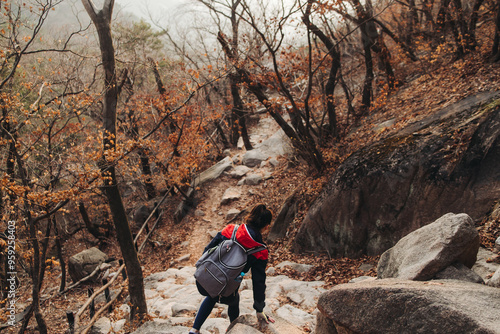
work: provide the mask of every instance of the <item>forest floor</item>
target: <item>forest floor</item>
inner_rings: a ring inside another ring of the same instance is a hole
[[[328,163],[328,170],[320,175],[313,172],[299,161],[280,158],[280,165],[273,170],[272,178],[250,188],[244,184],[241,198],[228,206],[220,204],[220,200],[225,190],[237,182],[229,176],[223,175],[218,179],[202,186],[195,194],[199,204],[177,225],[170,219],[181,197],[170,197],[163,206],[163,218],[152,237],[153,242],[149,243],[139,256],[145,276],[173,267],[193,265],[210,239],[210,232],[217,231],[226,225],[225,214],[229,208],[243,209],[250,208],[257,203],[265,203],[277,215],[285,199],[297,190],[301,196],[298,213],[288,232],[288,237],[270,245],[270,267],[286,260],[302,263],[314,264],[315,269],[306,274],[300,274],[288,268],[277,270],[277,274],[285,274],[300,280],[324,280],[328,286],[347,282],[352,278],[364,275],[376,276],[377,257],[364,257],[360,259],[330,258],[328,254],[295,254],[290,251],[294,236],[310,205],[336,167],[350,154],[361,147],[395,132],[409,124],[468,96],[484,91],[498,90],[500,86],[500,64],[491,64],[478,56],[455,62],[429,73],[422,70],[420,74],[407,76],[397,92],[392,93],[384,102],[379,104],[372,114],[357,124],[346,129],[346,135],[342,141],[324,148]],[[47,272],[41,294],[41,309],[50,333],[63,333],[67,328],[66,311],[76,312],[86,299],[88,285],[82,285],[62,295],[57,294],[61,272],[60,267],[54,264]],[[64,255],[68,258],[82,250],[97,245],[98,241],[82,230],[64,244]],[[496,219],[479,222],[482,246],[492,249],[495,238],[500,233],[500,220]],[[31,302],[31,286],[27,277],[21,277],[19,310]],[[111,239],[105,244],[101,244],[101,249],[112,257],[120,258],[120,252],[115,239]],[[388,120],[395,120],[391,129],[380,132],[376,130],[376,125]],[[252,135],[272,135],[277,128],[267,128],[265,133],[259,133],[259,128],[251,127]],[[367,273],[358,269],[361,263],[370,263],[375,267]],[[37,333],[35,319],[31,319],[28,333]],[[175,261],[188,253],[190,258],[181,262]],[[231,150],[231,156],[238,154],[243,151],[236,148]],[[18,327],[6,329],[13,333],[18,331]]]

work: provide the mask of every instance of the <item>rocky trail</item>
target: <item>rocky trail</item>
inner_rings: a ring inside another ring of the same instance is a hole
[[[266,187],[266,180],[272,178],[274,173],[279,171],[279,165],[287,163],[284,156],[292,150],[286,137],[271,118],[263,118],[251,129],[250,137],[254,150],[247,152],[240,143],[236,149],[226,151],[227,156],[224,160],[200,175],[199,192],[196,208],[188,213],[186,218],[189,222],[184,240],[173,247],[171,251],[175,255],[169,269],[152,273],[145,278],[145,290],[151,319],[132,333],[138,334],[153,333],[187,333],[194,320],[196,312],[204,297],[197,291],[193,275],[195,270],[194,265],[211,238],[230,221],[241,222],[249,208],[263,196],[259,193]],[[240,317],[231,327],[227,315],[227,306],[217,304],[211,315],[202,328],[202,333],[249,333],[304,333],[313,331],[316,320],[316,304],[320,294],[325,291],[323,281],[310,282],[295,280],[284,275],[276,275],[276,268],[268,266],[268,274],[266,300],[266,311],[276,319],[276,324],[258,324],[252,307],[253,301],[250,274],[245,277],[241,288]],[[111,316],[100,318],[93,328],[93,333],[118,333],[127,332],[126,316],[129,312],[128,305],[123,304]],[[297,272],[307,272],[313,266],[286,261],[278,264],[277,268],[287,267]]]

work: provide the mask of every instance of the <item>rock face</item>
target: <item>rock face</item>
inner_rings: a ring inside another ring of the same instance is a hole
[[[500,111],[498,93],[484,93],[468,98],[406,128],[395,135],[355,152],[339,167],[308,212],[294,242],[294,250],[298,252],[309,251],[328,252],[333,256],[379,255],[392,246],[402,237],[448,212],[465,212],[475,219],[483,217],[500,197]]]
[[[292,195],[287,198],[285,202],[282,206],[277,216],[272,225],[269,233],[267,237],[267,243],[274,243],[277,239],[285,237],[287,230],[289,226],[292,222],[298,210],[298,195],[296,191]]]
[[[92,273],[96,267],[108,260],[108,256],[104,253],[95,247],[91,248],[83,251],[69,258],[68,269],[69,274],[73,281],[76,282]]]
[[[379,278],[397,278],[409,280],[427,280],[432,278],[439,272],[456,262],[461,263],[470,268],[474,265],[479,247],[479,235],[471,218],[466,214],[456,214],[448,213],[434,222],[423,227],[405,236],[393,247],[382,254],[378,263],[377,272]]]
[[[318,307],[321,312],[315,334],[349,333],[443,333],[444,328],[446,333],[499,333],[500,327],[500,320],[497,316],[500,312],[500,289],[473,283],[456,281],[435,281],[429,282],[403,281],[395,279],[364,281],[359,283],[339,285],[321,296],[318,302]]]

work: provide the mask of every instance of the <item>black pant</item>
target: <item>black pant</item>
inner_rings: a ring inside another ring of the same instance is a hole
[[[230,296],[224,297],[218,297],[214,298],[210,297],[202,287],[196,282],[199,292],[203,295],[207,296],[201,305],[196,316],[195,321],[193,327],[194,328],[199,330],[212,311],[216,303],[220,303],[228,305],[228,314],[230,322],[233,322],[239,315],[239,303],[240,299],[239,295],[238,290]]]

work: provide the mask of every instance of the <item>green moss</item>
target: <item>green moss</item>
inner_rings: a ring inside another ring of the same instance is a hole
[[[497,99],[485,105],[480,109],[482,112],[486,112],[496,108],[499,106],[500,106],[500,99]]]

